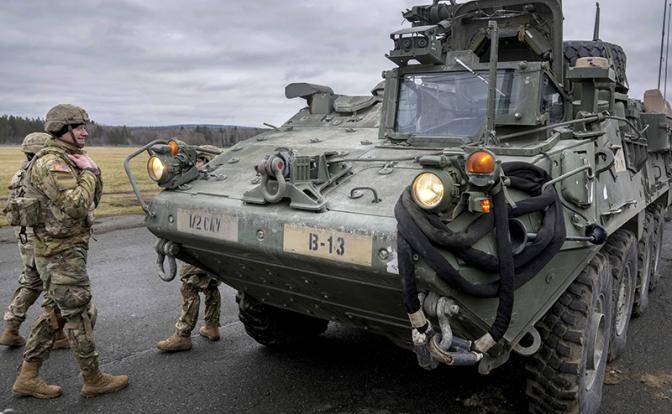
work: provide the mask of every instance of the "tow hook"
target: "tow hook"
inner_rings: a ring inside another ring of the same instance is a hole
[[[412,336],[415,352],[420,366],[427,370],[435,369],[439,363],[454,366],[465,366],[476,365],[483,358],[483,354],[472,350],[472,342],[453,335],[449,317],[459,312],[459,307],[448,298],[440,297],[433,308],[439,321],[440,332],[434,332],[430,322],[426,318],[422,309],[409,316],[413,327]]]
[[[277,153],[267,157],[259,164],[255,167],[256,171],[260,174],[262,179],[260,189],[265,201],[269,203],[276,203],[286,196],[287,190],[286,176],[289,176],[289,166],[293,154],[287,150],[279,150]],[[274,177],[277,184],[275,192],[271,193],[268,188],[269,181],[270,177]]]
[[[154,246],[157,253],[157,263],[159,270],[158,275],[163,281],[170,282],[176,277],[177,271],[177,266],[175,256],[179,251],[179,246],[171,241],[159,238]],[[168,262],[168,272],[165,272],[164,263],[167,256]]]

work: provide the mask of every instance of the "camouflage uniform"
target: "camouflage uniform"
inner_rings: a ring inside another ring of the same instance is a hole
[[[18,243],[23,268],[18,280],[19,285],[14,294],[3,319],[8,322],[13,322],[19,325],[25,321],[27,312],[29,308],[37,299],[42,291],[42,282],[36,267],[33,252],[33,236],[31,228],[26,231],[25,236],[21,236],[18,228],[15,233],[18,241],[22,237],[25,239]],[[11,179],[9,188],[10,192],[9,199],[17,197],[21,189],[21,183],[26,172],[28,161],[26,160],[17,172]]]
[[[199,291],[205,294],[205,311],[204,315],[205,325],[199,329],[199,334],[214,342],[220,339],[219,324],[221,300],[218,288],[219,283],[207,272],[193,265],[183,264],[181,271],[181,282],[182,308],[180,317],[175,325],[176,329],[173,335],[157,343],[157,348],[165,352],[172,352],[189,350],[192,346],[190,335],[197,323],[200,302]],[[213,156],[212,152],[221,151],[216,147],[209,145],[199,147],[209,151],[198,154],[197,167],[202,168]]]
[[[9,187],[10,191],[7,205],[4,210],[10,224],[18,226],[15,233],[19,244],[19,250],[22,261],[22,271],[18,280],[19,286],[16,290],[8,307],[7,311],[4,315],[5,327],[0,339],[0,345],[11,346],[23,346],[25,342],[24,338],[19,335],[19,328],[25,320],[27,311],[38,298],[43,289],[43,284],[36,266],[34,255],[33,241],[34,237],[32,228],[27,226],[21,219],[22,207],[19,200],[26,194],[27,172],[30,162],[50,138],[49,134],[36,132],[27,135],[22,142],[21,150],[25,153],[27,158],[12,178]],[[54,345],[54,349],[61,349],[69,347],[68,340],[60,329],[56,335],[57,339]]]
[[[181,281],[182,309],[180,317],[176,324],[176,333],[181,336],[188,337],[195,327],[197,322],[200,303],[199,291],[205,294],[205,306],[204,319],[207,325],[219,327],[221,300],[218,286],[220,283],[209,276],[207,272],[189,264],[183,264],[181,271]]]
[[[90,229],[93,222],[93,210],[100,200],[102,192],[102,179],[89,170],[81,170],[68,158],[68,154],[82,154],[81,149],[59,140],[52,139],[47,144],[32,169],[30,178],[33,188],[44,195],[44,223],[35,229],[35,261],[46,291],[42,314],[37,319],[26,345],[24,361],[43,361],[48,358],[55,331],[59,326],[58,315],[59,311],[66,323],[64,328],[68,336],[74,353],[84,373],[98,368],[92,329],[95,322],[95,308],[91,302],[91,289],[86,267]]]
[[[86,269],[87,255],[94,210],[100,201],[102,190],[100,171],[93,161],[86,157],[82,149],[89,135],[84,124],[89,122],[88,114],[82,108],[61,103],[47,113],[44,129],[54,135],[36,156],[29,168],[29,183],[22,201],[26,211],[21,219],[33,226],[35,261],[45,289],[43,311],[36,320],[26,345],[22,367],[11,389],[16,395],[43,398],[54,398],[62,395],[62,388],[48,384],[39,375],[39,369],[51,351],[55,332],[65,319],[64,329],[67,333],[73,353],[80,367],[83,384],[81,395],[91,397],[118,391],[128,385],[128,376],[115,376],[100,372],[93,334],[96,317],[95,307],[91,302],[90,282]]]

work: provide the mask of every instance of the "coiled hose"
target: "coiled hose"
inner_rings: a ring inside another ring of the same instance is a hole
[[[421,306],[418,297],[413,256],[417,254],[451,287],[473,296],[484,298],[499,297],[499,303],[496,318],[488,333],[495,342],[500,340],[508,328],[513,307],[514,291],[534,277],[557,253],[565,242],[566,234],[561,203],[554,186],[548,186],[542,193],[542,185],[551,179],[547,172],[532,164],[520,162],[502,163],[502,172],[510,179],[510,187],[529,194],[530,198],[517,202],[515,207],[508,206],[502,190],[493,194],[493,215],[485,214],[470,225],[464,232],[454,233],[443,224],[438,215],[422,210],[412,201],[409,187],[403,192],[395,207],[395,213],[398,223],[398,258],[405,306],[409,315],[418,312]],[[531,213],[537,211],[543,212],[543,222],[534,241],[517,254],[513,255],[509,232],[509,219]],[[450,251],[471,266],[487,272],[499,272],[500,280],[485,284],[475,284],[462,277],[442,255],[439,248]],[[470,247],[475,243],[494,229],[497,245],[497,256]]]

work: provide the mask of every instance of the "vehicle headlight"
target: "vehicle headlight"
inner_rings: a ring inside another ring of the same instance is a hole
[[[168,169],[166,165],[156,156],[151,156],[148,161],[147,165],[147,169],[149,177],[156,182],[160,182],[164,178],[166,173]]]
[[[446,190],[444,185],[440,177],[434,173],[430,172],[424,172],[415,177],[412,185],[412,196],[414,200],[421,208],[428,209],[433,209],[440,205],[444,197]]]

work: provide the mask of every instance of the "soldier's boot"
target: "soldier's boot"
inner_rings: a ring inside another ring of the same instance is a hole
[[[55,334],[55,339],[52,348],[52,350],[64,349],[69,349],[70,347],[69,341],[67,337],[64,333],[62,329],[59,329]]]
[[[162,341],[157,343],[157,348],[164,352],[174,352],[190,350],[192,347],[191,337],[187,336],[182,336],[176,333]]]
[[[13,385],[12,388],[13,393],[18,396],[30,396],[42,399],[49,399],[59,397],[62,393],[62,389],[60,386],[48,384],[44,379],[39,376],[39,369],[42,365],[42,361],[35,361],[31,362],[27,361],[23,361],[20,372]]]
[[[100,371],[96,356],[92,359],[82,360],[80,362],[81,375],[83,380],[83,386],[81,390],[81,395],[85,397],[94,397],[105,394],[112,393],[119,391],[126,387],[129,383],[129,379],[127,375],[111,375]]]
[[[199,329],[199,334],[207,338],[211,341],[217,341],[220,339],[220,335],[219,328],[216,324],[210,324],[206,322],[206,324]]]
[[[25,345],[25,339],[19,335],[19,329],[21,324],[14,321],[6,321],[2,335],[0,335],[0,345],[11,347],[20,347]]]

